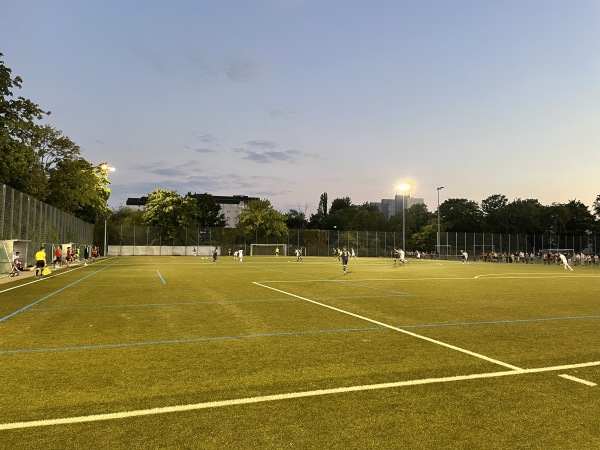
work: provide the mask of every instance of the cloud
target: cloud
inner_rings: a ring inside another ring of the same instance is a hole
[[[271,141],[265,140],[252,140],[245,143],[250,147],[268,149],[278,148],[277,144]]]
[[[224,72],[228,79],[235,82],[248,83],[259,80],[263,77],[265,71],[261,65],[254,61],[248,60],[239,60],[228,63],[224,69]]]
[[[215,150],[203,148],[195,148],[194,151],[198,153],[219,153]]]
[[[152,173],[163,176],[170,177],[174,177],[185,176],[186,173],[182,170],[173,168],[154,168],[156,169],[152,169]]]
[[[276,143],[266,140],[252,140],[245,143],[250,147],[255,147],[250,149],[242,148],[233,149],[233,152],[245,154],[242,159],[249,160],[262,164],[267,164],[277,162],[288,162],[294,164],[298,163],[298,159],[306,158],[325,159],[316,154],[303,152],[296,150],[277,151],[272,149],[279,147]],[[266,151],[256,150],[254,149],[266,149]]]
[[[293,110],[288,110],[272,108],[267,108],[266,110],[267,114],[273,118],[284,118],[297,114],[297,111]]]
[[[253,151],[249,150],[240,149],[238,150],[234,150],[237,152],[247,154],[241,159],[250,160],[262,164],[269,163],[273,162],[271,158],[267,155],[266,154]]]
[[[209,133],[204,133],[200,134],[193,131],[190,134],[194,135],[197,139],[204,143],[209,144],[214,144],[218,145],[218,139],[211,134]]]

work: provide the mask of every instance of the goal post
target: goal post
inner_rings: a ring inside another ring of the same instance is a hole
[[[251,244],[250,249],[250,256],[288,256],[287,244]]]

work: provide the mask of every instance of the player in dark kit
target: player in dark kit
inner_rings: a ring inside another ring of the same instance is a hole
[[[346,275],[346,267],[348,263],[349,255],[349,253],[345,246],[344,246],[339,255],[341,259],[344,275]]]

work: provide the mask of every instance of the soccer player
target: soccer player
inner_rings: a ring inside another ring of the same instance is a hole
[[[346,267],[348,263],[349,253],[345,246],[344,246],[342,250],[340,252],[339,257],[341,258],[344,276],[345,275],[347,274]]]
[[[213,257],[213,264],[216,264],[218,255],[218,252],[217,247],[215,247],[212,253]]]
[[[55,268],[58,263],[59,267],[62,266],[62,250],[60,245],[57,245],[55,249],[55,258],[53,262],[53,265]]]
[[[468,255],[466,251],[462,250],[461,251],[461,260],[463,264],[468,264]]]
[[[399,247],[398,252],[398,257],[399,263],[400,265],[404,265],[406,261],[405,258],[405,253],[403,249]]]
[[[275,256],[278,257],[279,255],[279,247],[277,246],[275,250]]]
[[[568,270],[573,271],[573,269],[568,263],[567,259],[564,254],[560,253],[559,254],[559,258],[565,270]]]
[[[239,261],[242,262],[243,262],[243,249],[239,249],[238,252]]]

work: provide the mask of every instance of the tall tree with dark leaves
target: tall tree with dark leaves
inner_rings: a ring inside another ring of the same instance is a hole
[[[46,181],[33,148],[27,144],[27,135],[38,126],[34,123],[49,114],[32,101],[21,96],[15,97],[13,91],[21,88],[23,80],[18,76],[13,78],[11,69],[5,66],[4,61],[0,59],[0,155],[0,181],[14,188],[38,198],[42,198],[46,187]],[[0,52],[0,58],[4,55]]]
[[[198,226],[204,228],[217,228],[224,227],[227,223],[225,216],[221,212],[221,207],[216,202],[213,196],[207,193],[201,194],[194,194],[188,193],[187,196],[195,198],[197,203],[197,212],[196,221]]]
[[[311,214],[309,222],[309,227],[312,229],[324,229],[326,220],[328,216],[328,200],[327,193],[321,194],[318,209],[316,214]]]

